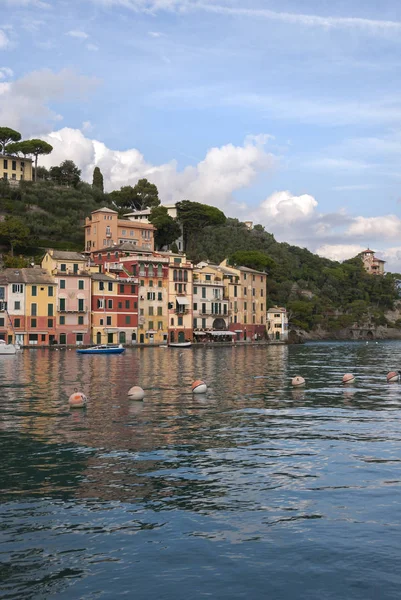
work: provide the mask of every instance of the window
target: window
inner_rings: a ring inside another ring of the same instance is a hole
[[[130,315],[126,315],[125,318],[125,322],[128,326],[131,322],[131,318]]]
[[[163,312],[162,313],[163,309],[162,307],[157,307],[157,314],[158,316],[162,316]]]
[[[237,297],[238,293],[237,292],[237,286],[234,286],[234,297]]]
[[[163,323],[162,321],[158,321],[158,330],[162,330],[163,328]]]
[[[204,318],[202,318],[202,328],[205,329],[206,327],[206,319]]]
[[[202,314],[206,314],[206,303],[202,303],[202,308],[201,310]]]
[[[32,303],[31,306],[31,316],[37,316],[37,305],[36,303]]]
[[[32,318],[31,321],[31,328],[36,328],[37,326],[37,320],[36,318]]]
[[[4,159],[3,164],[4,169],[8,169],[8,160],[6,159]]]
[[[202,298],[206,298],[206,288],[204,287],[202,287]]]
[[[53,319],[48,319],[48,328],[53,328]]]
[[[41,341],[44,342],[46,341],[46,334],[41,334]]]
[[[51,317],[53,316],[53,304],[48,304],[48,316]]]
[[[234,323],[237,323],[237,317],[238,316],[234,315]]]
[[[148,292],[147,295],[147,299],[150,300],[155,300],[156,298],[156,293],[154,292]]]
[[[264,294],[263,289],[263,287],[260,291],[260,295],[262,298]]]
[[[112,324],[112,320],[111,316],[107,316],[106,319],[106,323],[107,325],[111,325]]]
[[[60,316],[59,321],[60,325],[65,325],[65,316]]]
[[[60,298],[59,301],[59,311],[65,311],[66,307],[66,302],[64,298]]]
[[[14,159],[12,162],[12,170],[16,170],[17,166],[16,168],[16,162]]]
[[[108,291],[113,291],[113,284],[114,283],[110,282],[108,284]]]
[[[119,287],[119,293],[124,294],[125,288],[124,284],[120,284]]]
[[[197,303],[194,303],[193,306],[193,310],[195,310],[196,312],[197,308]]]
[[[99,321],[101,327],[102,326],[104,325],[104,319],[100,319]]]
[[[244,310],[247,310],[247,302],[244,302]]]
[[[158,287],[160,287],[161,288],[163,284],[162,280],[159,280],[158,283]]]
[[[134,302],[134,309],[137,309],[137,302]]]
[[[264,318],[262,315],[261,320],[261,324],[265,323],[264,322]]]
[[[136,294],[136,287],[135,285],[131,285],[131,294]]]
[[[7,172],[4,172],[3,177],[4,180],[7,180],[8,179],[8,175]]]
[[[107,305],[108,309],[112,309],[113,307],[113,300],[109,299],[107,302]]]
[[[154,312],[153,307],[149,307],[149,316],[153,316],[154,314]]]
[[[34,285],[32,287],[32,296],[37,296],[37,287],[38,286]]]
[[[149,321],[149,326],[148,328],[152,330],[153,330],[154,326],[154,322],[153,321]]]
[[[261,304],[260,309],[263,313],[263,306],[264,306],[262,302]]]
[[[162,301],[162,292],[158,292],[158,296],[157,297],[158,301]]]
[[[76,343],[82,343],[83,341],[83,334],[81,333],[77,333],[76,336]]]
[[[255,315],[253,315],[252,320],[253,324],[257,323],[256,322],[256,318]]]
[[[171,322],[170,320],[171,323],[171,326],[174,326],[174,318],[171,318]]]
[[[97,309],[104,309],[104,299],[97,299]]]
[[[20,328],[21,326],[21,322],[20,318],[15,318],[14,321],[14,327],[16,328]],[[3,326],[4,324],[4,323],[3,321]],[[4,319],[2,320],[4,321]]]
[[[53,297],[53,286],[48,286],[48,295],[49,297]]]
[[[157,269],[157,275],[158,277],[162,277],[162,265],[160,264],[158,264]]]
[[[14,304],[14,310],[19,310],[21,309],[21,305],[20,301],[15,301]]]
[[[104,282],[100,281],[99,284],[99,291],[103,291],[104,289]]]
[[[196,285],[193,289],[194,296],[195,295],[197,295],[197,289]]]
[[[256,304],[257,303],[253,302],[252,307],[253,312],[256,312]]]
[[[0,317],[0,327],[4,327],[5,320],[3,319],[5,318]]]
[[[133,275],[136,276],[137,276],[137,269],[138,265],[136,264],[135,263],[132,267]]]
[[[144,280],[140,280],[140,286],[144,287]]]
[[[122,231],[122,235],[125,236],[126,236],[126,231],[124,228]]]
[[[150,280],[149,283],[149,287],[153,287],[153,280]]]
[[[247,317],[248,316],[244,315],[244,324],[247,324]]]
[[[13,284],[12,287],[12,292],[15,293],[23,293],[23,284]]]
[[[193,321],[193,327],[196,328],[197,328],[197,318],[194,318]]]
[[[80,312],[84,312],[84,299],[78,299],[78,309]]]
[[[66,264],[61,264],[60,266],[60,270],[63,272],[66,272]]]
[[[149,265],[148,270],[148,277],[153,277],[154,275],[153,265],[151,265],[153,264]]]
[[[255,275],[253,275],[253,281],[255,281]]]
[[[127,300],[125,302],[125,308],[128,309],[130,308],[130,302],[131,301]]]
[[[183,324],[183,318],[184,317],[180,316],[178,318],[178,326],[182,326]]]
[[[84,280],[79,280],[78,283],[78,289],[83,290],[84,288]]]
[[[252,295],[255,296],[256,294],[256,292],[255,288],[252,288]]]
[[[140,316],[144,316],[144,309],[142,308],[140,308]]]
[[[60,289],[65,289],[66,285],[66,281],[64,280],[60,280]]]
[[[82,316],[78,316],[78,325],[83,325],[84,323],[84,317]]]
[[[246,280],[247,278],[247,277],[246,273],[243,273],[243,279]]]
[[[211,281],[211,275],[206,275],[205,278],[206,281]]]
[[[121,309],[122,309],[123,304],[121,303],[123,302],[118,302],[118,308]]]

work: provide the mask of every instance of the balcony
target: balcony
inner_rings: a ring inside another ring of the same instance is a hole
[[[174,308],[174,313],[178,316],[182,316],[190,314],[190,310],[188,309],[176,308],[175,310]]]
[[[64,314],[72,314],[76,313],[83,314],[88,312],[88,307],[83,308],[85,309],[78,309],[62,308],[64,309],[59,308],[58,307],[57,312]]]
[[[205,311],[199,310],[199,314],[200,316],[204,316],[221,317],[228,317],[230,311],[225,312],[219,311],[221,312],[212,312],[211,310],[207,310]]]

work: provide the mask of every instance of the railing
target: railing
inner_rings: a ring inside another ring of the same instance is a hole
[[[88,308],[86,307],[83,309],[71,309],[63,308],[65,309],[58,308],[57,312],[62,313],[86,313],[88,312]]]
[[[223,317],[227,317],[229,313],[227,312],[217,311],[219,312],[214,312],[210,310],[202,311],[204,310],[199,310],[199,314],[202,316],[208,316]]]
[[[182,310],[176,308],[174,311],[178,316],[182,316],[190,314],[190,313],[189,309],[186,309]]]

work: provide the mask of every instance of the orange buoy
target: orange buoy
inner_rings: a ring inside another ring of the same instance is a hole
[[[343,384],[347,384],[354,383],[355,381],[355,377],[353,374],[349,373],[348,373],[343,376],[342,381]]]
[[[305,380],[304,378],[300,376],[297,376],[293,378],[291,384],[296,387],[302,386],[305,385]]]
[[[195,393],[200,393],[198,394],[206,393],[207,389],[207,385],[201,380],[197,380],[193,382],[192,387],[192,392]]]
[[[399,373],[394,371],[390,371],[387,375],[387,381],[388,383],[397,382],[399,381],[400,377]]]
[[[139,386],[132,386],[128,392],[128,397],[132,400],[137,400],[139,401],[144,399],[145,393],[143,389]]]
[[[76,391],[69,397],[69,404],[70,408],[81,408],[85,407],[87,400],[86,396],[81,392]]]

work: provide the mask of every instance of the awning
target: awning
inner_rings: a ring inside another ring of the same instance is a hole
[[[235,330],[235,333],[243,333],[243,330]]]
[[[189,305],[190,303],[188,299],[189,298],[183,297],[177,297],[176,300],[178,304],[183,305]]]
[[[212,331],[209,333],[213,336],[234,336],[235,334],[234,332],[228,331]]]
[[[203,331],[197,332],[195,330],[194,335],[201,336],[205,336],[206,334],[206,332],[201,332]]]

